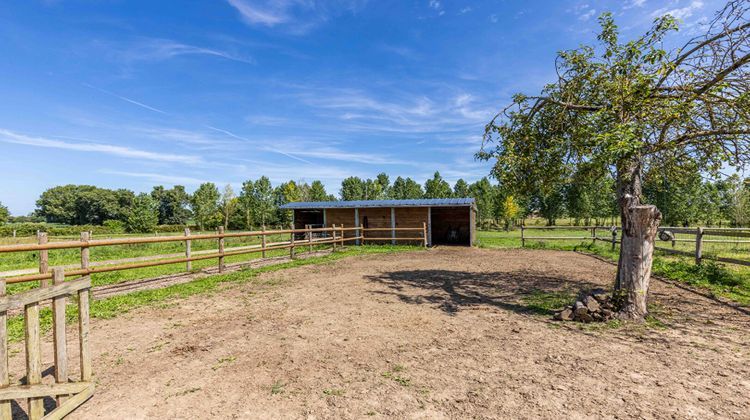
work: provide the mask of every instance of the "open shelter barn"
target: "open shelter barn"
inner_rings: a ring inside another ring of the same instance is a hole
[[[296,202],[285,204],[281,208],[293,211],[294,229],[303,229],[307,226],[318,227],[326,227],[337,226],[386,229],[390,227],[390,232],[386,230],[378,236],[399,237],[397,228],[419,228],[426,224],[428,245],[459,245],[470,246],[475,243],[475,229],[476,207],[474,198],[450,198],[444,199],[371,200],[311,202]],[[346,237],[360,236],[360,232],[352,230],[344,232]]]

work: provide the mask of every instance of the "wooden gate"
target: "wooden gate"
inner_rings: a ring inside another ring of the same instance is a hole
[[[92,380],[92,364],[89,346],[89,291],[91,287],[90,275],[68,282],[64,282],[64,273],[62,268],[54,268],[53,273],[53,285],[44,284],[39,288],[9,296],[5,294],[6,282],[0,278],[0,420],[12,419],[14,400],[27,400],[27,417],[32,420],[41,419],[58,419],[64,417],[86,401],[93,395],[94,387]],[[11,384],[8,359],[8,345],[7,316],[9,311],[23,308],[25,331],[26,376],[19,383]],[[71,381],[68,372],[68,359],[66,341],[66,310],[67,296],[77,294],[78,308],[80,364],[80,381]],[[52,315],[54,366],[54,383],[43,383],[43,367],[40,322],[40,305],[49,299],[52,303]],[[45,414],[45,398],[51,403],[54,398],[54,409]],[[19,405],[16,414],[22,416]]]

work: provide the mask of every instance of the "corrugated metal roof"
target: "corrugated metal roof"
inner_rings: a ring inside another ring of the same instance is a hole
[[[475,202],[474,198],[447,198],[443,199],[417,199],[395,200],[369,200],[347,201],[304,202],[293,202],[280,206],[281,209],[312,209],[335,208],[354,208],[377,207],[424,207],[455,206],[472,206]]]

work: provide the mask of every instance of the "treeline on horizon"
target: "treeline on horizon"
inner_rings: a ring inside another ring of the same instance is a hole
[[[89,185],[66,185],[53,187],[43,192],[36,203],[36,210],[28,216],[12,217],[0,202],[0,223],[51,223],[76,226],[102,226],[108,233],[131,232],[137,233],[178,230],[186,226],[196,226],[199,230],[214,229],[222,225],[225,229],[246,230],[262,227],[287,227],[291,222],[291,213],[278,208],[288,202],[311,201],[439,198],[471,197],[476,200],[478,211],[477,223],[482,229],[509,228],[529,216],[542,217],[549,226],[566,217],[573,219],[575,224],[603,224],[618,216],[613,179],[607,176],[594,179],[573,177],[565,182],[546,186],[538,191],[521,191],[493,183],[486,177],[470,184],[460,178],[452,186],[437,172],[422,185],[410,178],[397,177],[392,183],[388,174],[382,173],[372,179],[350,177],[343,180],[337,197],[328,193],[321,181],[306,182],[290,181],[274,186],[267,177],[245,181],[237,193],[228,184],[221,189],[212,182],[203,183],[191,194],[180,184],[170,188],[155,186],[150,193],[136,193],[127,189],[112,190]],[[750,182],[735,175],[723,180],[704,180],[699,172],[678,177],[659,176],[645,177],[644,194],[649,202],[657,205],[663,213],[662,225],[683,226],[699,224],[710,226],[726,223],[733,226],[746,226],[750,217]]]

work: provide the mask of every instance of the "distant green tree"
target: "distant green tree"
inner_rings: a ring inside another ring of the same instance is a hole
[[[409,177],[403,178],[398,176],[390,189],[390,194],[391,198],[400,200],[409,199],[418,199],[423,198],[424,194],[421,185]]]
[[[5,206],[0,202],[0,225],[5,224],[8,220],[10,217],[10,213],[7,207]]]
[[[222,219],[218,204],[220,197],[219,191],[215,184],[209,182],[201,184],[193,194],[191,200],[191,205],[194,219],[200,230],[216,227],[220,224]]]
[[[186,191],[184,186],[176,185],[171,189],[166,189],[162,186],[156,186],[152,188],[151,197],[158,203],[159,220],[159,224],[163,224],[186,225],[191,216],[189,208],[190,202],[190,196]]]
[[[469,197],[469,186],[467,182],[462,179],[458,179],[454,185],[453,192],[453,196],[457,198],[462,198]]]
[[[478,181],[471,184],[468,189],[469,191],[469,197],[474,197],[477,208],[477,224],[484,228],[489,228],[491,221],[495,218],[497,201],[495,198],[497,191],[490,182],[487,177],[484,177]]]
[[[311,183],[310,188],[309,197],[309,201],[317,202],[326,201],[330,201],[331,197],[326,191],[324,186],[322,182],[318,180],[316,180]]]
[[[47,222],[69,224],[73,225],[92,224],[100,225],[106,220],[115,219],[124,221],[135,196],[133,192],[125,189],[111,190],[88,185],[65,185],[51,188],[43,192],[37,202],[36,214],[45,218]]]
[[[285,204],[293,202],[299,202],[301,199],[300,191],[295,181],[290,181],[280,185],[274,190],[275,202],[277,209],[277,222],[284,227],[286,227],[290,225],[292,221],[292,212],[288,210],[284,210],[277,208]]]
[[[133,233],[148,233],[154,231],[158,224],[158,204],[152,197],[144,192],[135,197],[133,204],[128,211],[125,223],[126,231]]]
[[[230,219],[231,219],[234,213],[237,208],[238,200],[230,184],[227,184],[224,189],[219,202],[219,208],[221,212],[222,218],[223,226],[225,230],[229,228]]]
[[[447,181],[444,180],[438,171],[436,171],[432,179],[428,179],[425,183],[425,189],[424,198],[450,198],[452,195],[452,191],[450,186]]]
[[[385,173],[381,173],[376,176],[375,182],[379,187],[379,193],[376,199],[392,199],[392,194],[389,176]]]
[[[262,226],[266,226],[274,221],[273,218],[276,212],[276,208],[274,200],[274,192],[269,178],[263,176],[254,183],[254,187],[252,191],[252,200],[253,206],[252,215],[254,221]]]
[[[342,182],[340,193],[341,199],[345,201],[363,200],[365,196],[365,182],[361,178],[352,176],[345,179]]]

